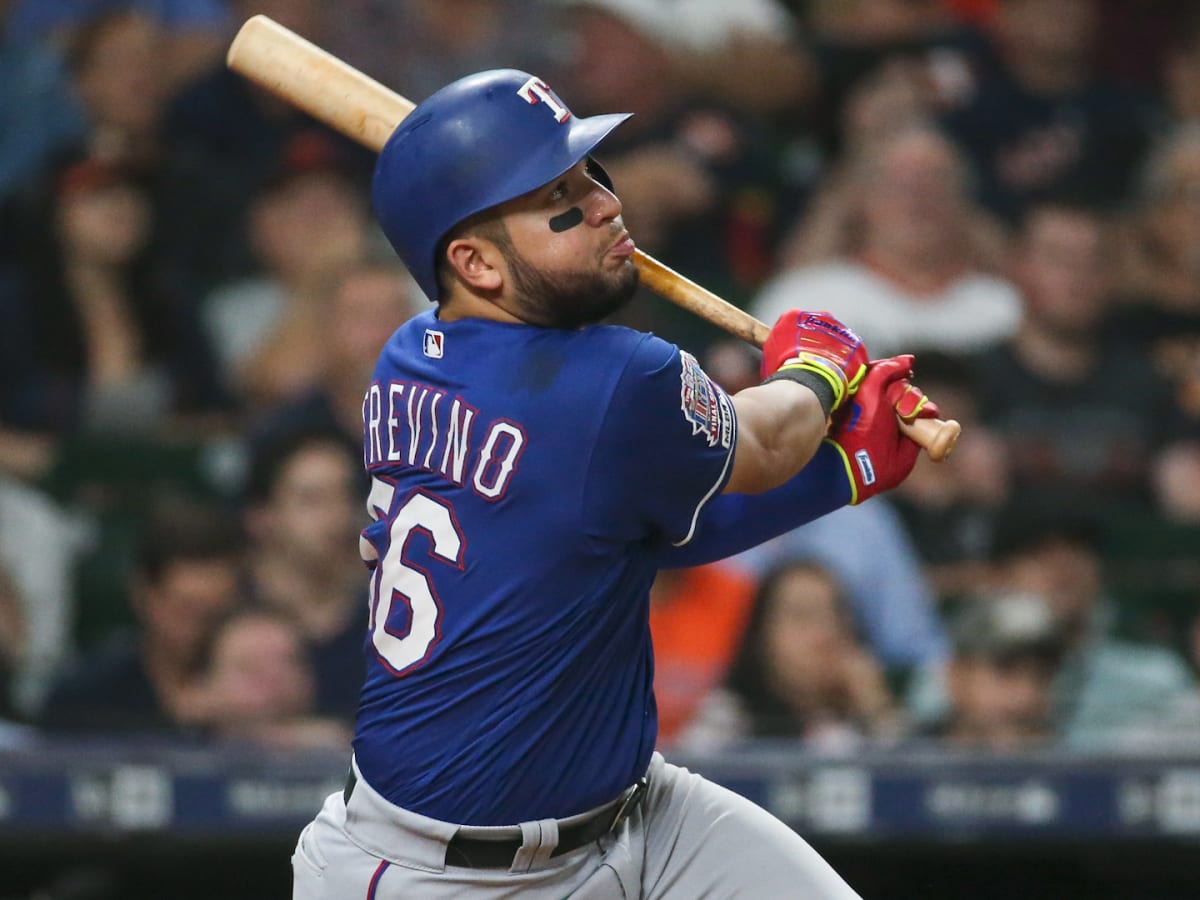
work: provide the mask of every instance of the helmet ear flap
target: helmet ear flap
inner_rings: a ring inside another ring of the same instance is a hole
[[[611,178],[607,172],[597,161],[594,156],[588,155],[587,158],[586,171],[589,176],[611,193],[615,193],[614,185]]]

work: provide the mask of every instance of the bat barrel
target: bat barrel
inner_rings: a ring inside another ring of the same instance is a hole
[[[259,14],[248,19],[239,30],[226,56],[229,68],[332,128],[379,152],[400,121],[412,111],[414,104],[266,16]]]

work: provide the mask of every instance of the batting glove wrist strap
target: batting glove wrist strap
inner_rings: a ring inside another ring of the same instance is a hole
[[[840,380],[826,367],[798,361],[791,361],[764,380],[764,384],[779,380],[789,380],[809,388],[816,394],[826,418],[840,405],[845,396],[845,383]]]
[[[867,370],[869,357],[860,337],[831,314],[823,311],[790,310],[781,315],[764,341],[760,377],[765,381],[776,376],[787,377],[784,372],[797,370],[810,373],[825,383],[832,392],[832,400],[825,410],[836,413],[856,391]]]

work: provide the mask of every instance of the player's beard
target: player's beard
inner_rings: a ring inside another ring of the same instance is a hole
[[[511,246],[505,256],[522,309],[521,318],[528,322],[548,327],[572,330],[601,321],[621,309],[632,299],[639,282],[638,270],[630,261],[614,271],[574,272],[549,275],[532,266]]]

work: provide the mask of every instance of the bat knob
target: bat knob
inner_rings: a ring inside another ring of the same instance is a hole
[[[932,461],[940,462],[947,458],[954,448],[962,430],[961,426],[956,420],[926,419],[917,419],[911,422],[901,421],[901,428],[909,438],[915,441],[925,450]]]

